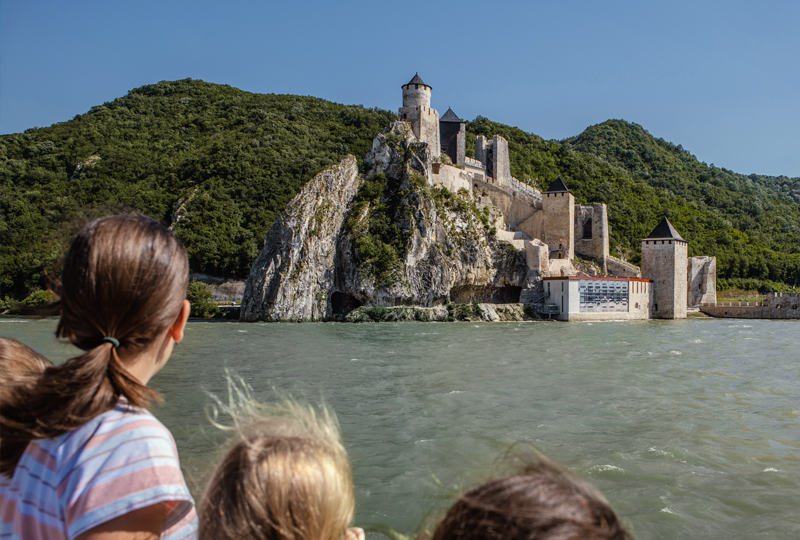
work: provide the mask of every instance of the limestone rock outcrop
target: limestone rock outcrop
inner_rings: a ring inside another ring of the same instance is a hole
[[[297,196],[292,200],[266,236],[264,245],[253,265],[246,283],[241,312],[241,321],[273,320],[319,320],[325,317],[329,304],[327,293],[332,288],[336,241],[348,208],[362,181],[358,173],[356,159],[349,154],[342,162],[323,172],[307,183]]]
[[[336,167],[317,176],[293,199],[267,236],[264,247],[252,269],[243,301],[241,320],[343,320],[350,311],[361,306],[440,306],[449,302],[518,302],[521,289],[531,285],[525,251],[496,239],[486,216],[479,211],[471,192],[454,193],[434,187],[430,180],[433,161],[427,143],[418,141],[407,123],[398,121],[377,137],[364,161],[367,179],[378,176],[386,180],[386,190],[380,198],[372,198],[357,192],[363,181],[357,176],[354,159],[349,158]],[[380,243],[382,249],[396,252],[396,260],[390,268],[379,267],[365,247],[363,238],[379,238],[386,225],[396,228],[395,234],[402,239],[402,249]]]

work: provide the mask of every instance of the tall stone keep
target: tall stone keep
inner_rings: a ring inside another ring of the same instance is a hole
[[[653,299],[651,305],[651,318],[676,319],[687,318],[687,282],[688,244],[678,233],[665,216],[648,237],[642,239],[642,278],[653,280]]]
[[[542,205],[543,215],[542,222],[543,240],[549,247],[551,258],[557,258],[574,259],[574,222],[575,218],[574,209],[574,197],[562,180],[558,177],[542,195]]]
[[[421,141],[428,143],[429,147],[429,154],[436,159],[441,155],[439,115],[437,110],[430,108],[432,87],[424,83],[417,73],[408,83],[402,86],[403,98],[403,105],[398,112],[399,120],[410,123],[415,136]]]

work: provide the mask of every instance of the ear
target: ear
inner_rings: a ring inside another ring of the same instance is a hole
[[[175,343],[179,343],[184,338],[184,330],[190,314],[191,309],[191,305],[188,300],[184,300],[180,311],[173,325],[169,328],[168,335],[174,339]]]

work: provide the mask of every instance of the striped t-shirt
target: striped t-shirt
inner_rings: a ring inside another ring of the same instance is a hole
[[[0,540],[56,540],[71,539],[101,524],[135,510],[166,502],[167,513],[161,538],[175,540],[197,537],[197,519],[193,501],[181,473],[176,446],[170,432],[149,412],[131,407],[123,397],[114,409],[102,414],[78,428],[53,439],[37,440],[30,442],[11,479],[0,475]]]

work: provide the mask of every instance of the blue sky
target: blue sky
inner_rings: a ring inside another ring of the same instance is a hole
[[[516,2],[360,1],[173,1],[3,0],[0,4],[0,134],[64,121],[142,85],[190,77],[255,92],[311,95],[343,103],[396,110],[400,103],[400,87],[417,72],[433,89],[433,105],[442,115],[449,105],[466,120],[480,115],[550,139],[566,138],[613,117],[639,123],[653,135],[682,145],[704,162],[743,173],[800,176],[800,1],[771,1],[541,1]]]

